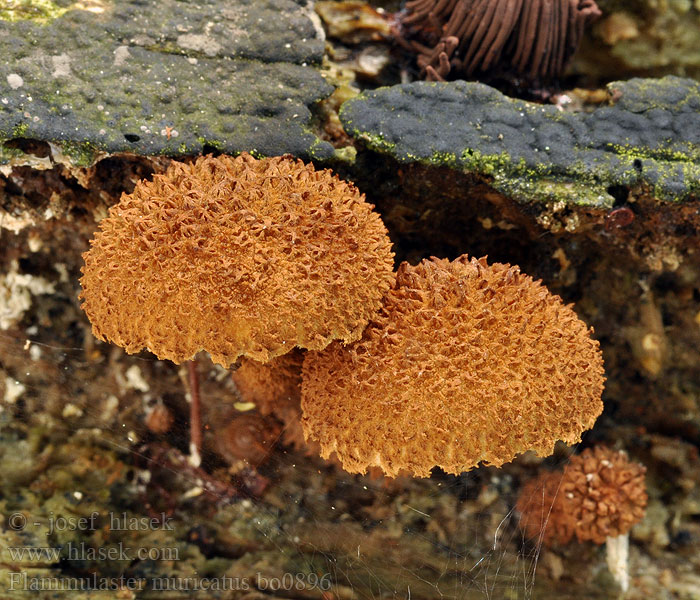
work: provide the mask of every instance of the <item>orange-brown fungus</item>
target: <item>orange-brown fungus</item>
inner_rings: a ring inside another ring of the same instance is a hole
[[[481,462],[498,466],[530,448],[541,455],[550,455],[557,439],[575,443],[602,411],[603,365],[598,342],[591,339],[588,327],[556,296],[515,267],[462,256],[454,261],[431,259],[414,266],[401,264],[395,285],[385,298],[383,308],[366,329],[360,341],[347,347],[335,342],[324,351],[308,353],[303,366],[302,401],[304,435],[320,442],[324,457],[335,450],[346,471],[363,472],[370,466],[379,466],[392,477],[403,467],[418,476],[428,476],[433,465],[455,474],[473,468]]]
[[[358,339],[393,280],[392,254],[385,226],[357,189],[326,170],[315,171],[313,166],[285,157],[257,160],[245,154],[238,157],[202,157],[192,164],[173,163],[166,173],[139,183],[132,194],[123,196],[100,226],[89,251],[84,256],[82,304],[97,337],[115,342],[131,353],[147,348],[159,357],[182,363],[203,349],[209,352],[215,362],[228,367],[241,354],[264,362],[297,346],[319,350],[336,338],[348,342]]]
[[[529,539],[549,544],[559,540],[570,539],[573,533],[573,522],[569,515],[562,513],[561,503],[556,501],[560,498],[560,490],[562,479],[562,473],[558,471],[554,472],[547,471],[526,482],[522,487],[516,505],[516,509],[521,515],[519,525]]]
[[[560,489],[562,507],[562,511],[570,515],[574,522],[574,533],[579,542],[589,540],[601,545],[608,537],[615,537],[627,533],[631,527],[643,518],[647,502],[645,479],[646,468],[641,464],[630,461],[625,453],[604,447],[596,447],[592,450],[587,448],[582,454],[573,457],[565,470]]]
[[[283,443],[298,450],[307,449],[300,423],[301,413],[300,403],[301,389],[301,372],[304,356],[303,352],[297,349],[264,364],[250,359],[243,359],[239,368],[231,374],[243,401],[254,403],[258,411],[263,415],[272,415],[284,423]]]
[[[279,429],[277,424],[265,419],[257,413],[246,413],[234,418],[223,428],[214,430],[217,451],[232,465],[239,460],[245,461],[252,466],[256,467],[263,463],[272,450],[279,436]]]
[[[600,545],[609,537],[615,537],[627,533],[633,525],[643,518],[647,501],[645,485],[645,466],[628,460],[626,453],[603,447],[595,447],[573,457],[563,472],[547,472],[528,482],[522,488],[516,507],[521,514],[520,526],[529,538],[542,538],[545,543],[567,544],[574,536],[579,541],[592,541]]]

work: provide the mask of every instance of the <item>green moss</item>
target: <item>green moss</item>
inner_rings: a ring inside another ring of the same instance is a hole
[[[333,158],[338,161],[349,164],[354,164],[357,154],[357,149],[353,146],[346,146],[348,147],[338,148],[334,150]]]
[[[344,103],[338,114],[347,130],[377,151],[390,154],[400,161],[443,166],[492,178],[501,189],[523,201],[563,201],[577,205],[612,206],[613,199],[607,190],[611,186],[641,187],[652,191],[660,201],[687,201],[696,192],[700,178],[700,146],[694,133],[699,123],[700,87],[692,80],[669,77],[662,80],[634,80],[611,84],[611,91],[620,93],[617,102],[588,113],[567,113],[550,106],[534,104],[509,98],[483,84],[462,82],[440,83],[417,82],[368,91]]]
[[[690,163],[700,159],[700,150],[691,146],[690,144],[685,144],[687,151],[682,151],[676,148],[671,147],[649,148],[620,144],[616,144],[610,143],[607,147],[620,156],[628,157],[632,159],[647,158],[656,160],[682,162],[686,162]],[[668,140],[669,145],[675,142],[672,140]]]
[[[372,134],[356,130],[351,133],[355,137],[362,139],[367,143],[369,147],[375,150],[391,153],[396,149],[396,144],[388,142],[381,134]]]
[[[16,148],[10,148],[3,144],[0,144],[0,165],[7,164],[15,160],[15,161],[22,158],[27,155],[21,150]]]
[[[41,24],[45,24],[59,17],[72,8],[71,4],[59,3],[48,0],[0,0],[0,20],[13,22],[25,20],[30,20]]]
[[[13,128],[11,137],[16,138],[25,137],[27,131],[29,127],[28,123],[24,122],[18,124]]]
[[[311,108],[333,90],[311,65],[320,61],[324,45],[303,7],[293,0],[257,0],[253,3],[241,2],[245,9],[230,9],[233,21],[245,35],[231,37],[228,27],[206,25],[231,3],[227,0],[213,0],[201,6],[173,0],[164,3],[153,0],[102,0],[108,9],[98,14],[72,0],[0,0],[1,52],[9,65],[22,63],[21,84],[5,89],[0,110],[0,141],[20,136],[43,141],[65,140],[66,155],[77,158],[81,165],[98,153],[128,153],[170,156],[201,153],[204,147],[231,154],[254,149],[267,156],[289,153],[302,157],[332,156],[334,149],[317,138]],[[123,40],[142,37],[154,40],[146,45],[123,45]],[[46,57],[49,64],[40,60],[25,60],[28,55]],[[89,55],[77,52],[76,48],[90,48]],[[183,35],[182,24],[187,23],[187,35]],[[166,127],[177,133],[168,136]]]
[[[198,136],[197,141],[203,146],[201,147],[207,146],[212,147],[219,151],[223,150],[224,144],[218,140],[208,139],[202,136]]]
[[[100,154],[100,150],[93,144],[89,142],[80,143],[72,142],[61,142],[60,146],[63,153],[70,158],[73,165],[77,167],[88,167],[94,164],[98,155]]]

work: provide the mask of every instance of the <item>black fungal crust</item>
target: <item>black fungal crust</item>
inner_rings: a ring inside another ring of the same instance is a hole
[[[0,49],[5,59],[0,67],[0,142],[20,138],[54,142],[75,166],[90,166],[100,154],[122,152],[173,156],[218,150],[230,153],[249,151],[262,155],[294,154],[301,157],[328,158],[333,151],[329,144],[320,141],[310,130],[311,106],[333,91],[312,65],[322,61],[324,35],[314,24],[309,8],[291,0],[206,0],[201,3],[126,0],[108,4],[97,14],[82,9],[65,12],[47,23],[0,21]],[[0,147],[0,164],[8,163],[19,154],[14,148]]]
[[[545,106],[509,98],[484,84],[463,82],[437,83],[416,82],[365,92],[342,107],[340,116],[346,130],[375,150],[388,153],[401,162],[418,162],[445,166],[492,177],[494,188],[521,201],[548,200],[605,208],[613,207],[614,199],[607,191],[611,186],[640,187],[648,189],[654,197],[664,201],[693,199],[700,191],[700,84],[692,80],[670,76],[659,80],[636,79],[609,84],[611,103],[588,113],[566,113],[553,106]]]

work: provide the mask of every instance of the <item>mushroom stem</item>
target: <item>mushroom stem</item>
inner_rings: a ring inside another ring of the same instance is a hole
[[[614,537],[607,537],[606,542],[606,562],[611,573],[623,592],[626,592],[629,588],[628,556],[629,552],[629,536],[627,533]]]
[[[192,466],[197,467],[201,464],[202,430],[201,419],[201,408],[199,388],[199,382],[196,359],[187,360],[187,366],[190,401],[190,452],[189,461]]]

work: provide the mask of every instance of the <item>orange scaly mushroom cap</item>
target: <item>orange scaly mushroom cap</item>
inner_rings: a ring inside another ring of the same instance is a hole
[[[315,171],[313,166],[284,156],[259,160],[245,154],[238,157],[202,157],[190,164],[174,162],[164,174],[138,184],[132,194],[124,195],[103,222],[84,258],[81,300],[96,336],[122,346],[131,353],[147,348],[159,357],[180,363],[204,349],[214,361],[226,367],[243,355],[265,362],[298,346],[319,351],[336,338],[348,342],[358,339],[393,280],[393,256],[386,230],[378,215],[354,186],[339,179],[328,170]]]
[[[363,473],[369,466],[379,466],[392,477],[402,468],[426,477],[434,465],[456,474],[482,463],[499,466],[530,448],[542,456],[551,454],[555,441],[576,442],[602,411],[603,364],[598,342],[590,338],[590,331],[571,309],[542,285],[513,267],[462,256],[454,261],[431,259],[414,266],[401,264],[394,288],[387,293],[382,310],[366,329],[360,341],[347,347],[335,342],[324,351],[307,353],[303,368],[302,401],[304,435],[321,443],[324,457],[335,450],[346,471]]]
[[[605,447],[595,447],[573,457],[562,473],[545,473],[525,484],[515,506],[521,514],[520,526],[529,537],[541,536],[546,543],[566,544],[575,536],[578,541],[592,541],[597,544],[603,544],[608,537],[615,537],[628,533],[632,526],[643,518],[647,502],[645,483],[645,468],[642,464],[630,461],[625,453]]]

